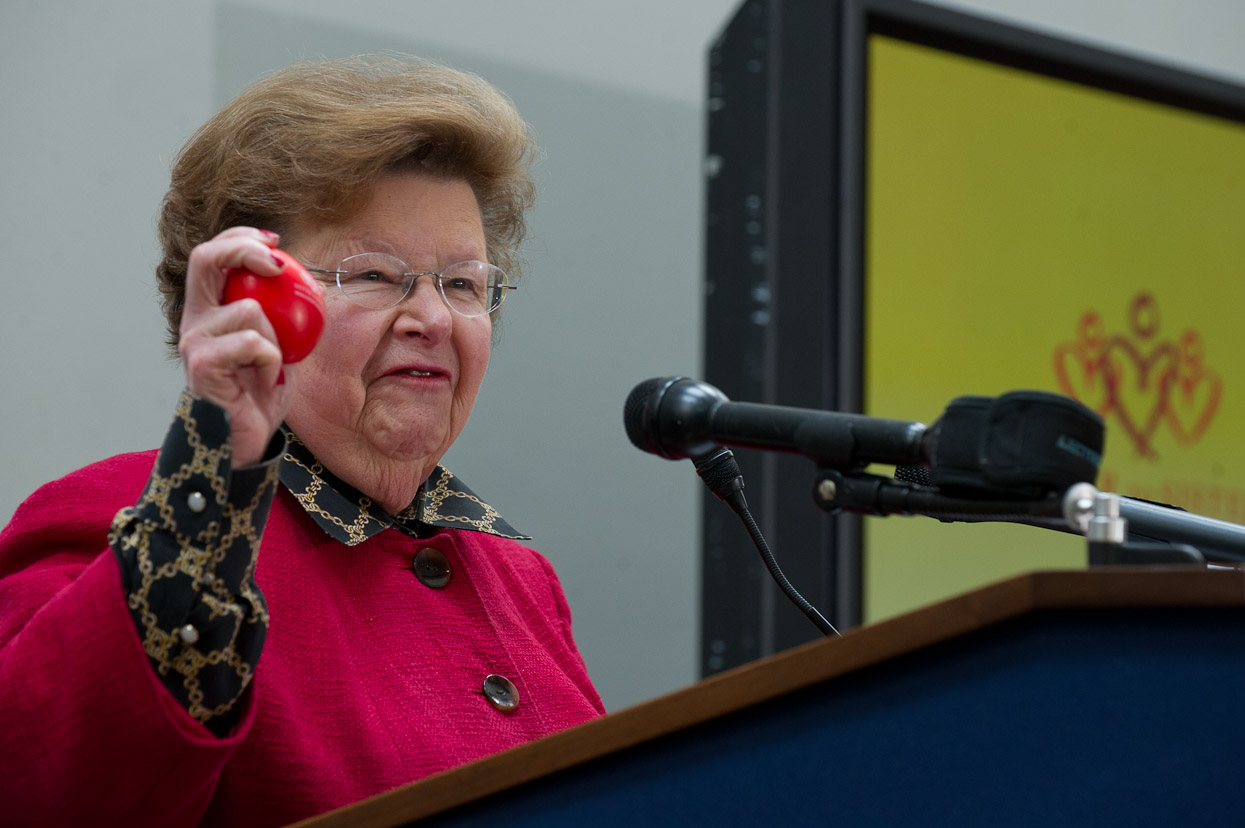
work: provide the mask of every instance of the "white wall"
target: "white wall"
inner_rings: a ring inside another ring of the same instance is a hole
[[[517,525],[533,534],[561,573],[576,616],[579,642],[608,706],[617,709],[695,680],[698,481],[689,467],[640,455],[621,432],[621,405],[632,385],[649,376],[699,372],[701,94],[707,45],[733,11],[737,0],[419,0],[259,0],[211,3],[144,0],[8,0],[0,10],[0,187],[0,258],[5,289],[0,307],[0,521],[37,485],[109,453],[152,447],[161,439],[180,385],[179,370],[165,358],[154,287],[154,219],[172,155],[198,124],[255,74],[305,56],[379,49],[411,51],[481,72],[510,93],[535,125],[549,156],[540,171],[542,199],[534,217],[528,286],[516,295],[475,418],[447,462]],[[979,11],[1245,82],[1245,4],[1237,0],[957,1],[945,4]],[[583,296],[601,297],[584,310]]]

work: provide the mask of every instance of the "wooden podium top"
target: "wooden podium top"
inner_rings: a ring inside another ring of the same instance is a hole
[[[879,623],[850,630],[840,637],[819,640],[707,679],[689,687],[556,734],[410,784],[297,824],[301,826],[390,826],[424,818],[674,732],[688,728],[811,685],[1038,610],[1206,607],[1245,608],[1245,570],[1184,567],[1122,568],[1036,572],[1010,578]]]

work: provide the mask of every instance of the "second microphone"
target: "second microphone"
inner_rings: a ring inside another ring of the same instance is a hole
[[[802,454],[824,468],[848,469],[873,463],[920,465],[928,460],[924,438],[928,428],[921,423],[810,409],[731,402],[718,388],[680,376],[649,379],[637,385],[626,400],[624,418],[627,434],[637,448],[670,459],[696,458],[722,445]]]

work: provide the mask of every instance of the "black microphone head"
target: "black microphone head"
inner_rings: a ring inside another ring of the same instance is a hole
[[[679,376],[646,380],[637,385],[629,395],[624,408],[624,423],[629,439],[639,449],[670,459],[697,457],[717,447],[708,434],[709,420],[716,407],[728,400],[723,393],[710,385]]]
[[[624,423],[627,435],[634,446],[641,450],[671,459],[675,459],[662,450],[657,439],[656,417],[662,398],[671,385],[687,378],[677,376],[649,379],[637,384],[628,396],[624,406]]]

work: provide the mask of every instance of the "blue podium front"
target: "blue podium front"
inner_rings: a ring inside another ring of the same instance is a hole
[[[426,786],[431,794],[454,789],[456,775],[472,796],[421,818],[420,826],[855,825],[1159,826],[1245,825],[1239,785],[1245,777],[1245,575],[1174,570],[1126,573],[1036,573],[716,677],[676,694],[394,792],[389,804],[357,811],[355,824],[408,824],[401,807]],[[518,771],[518,782],[487,782],[510,772]],[[541,768],[524,779],[523,766]]]

